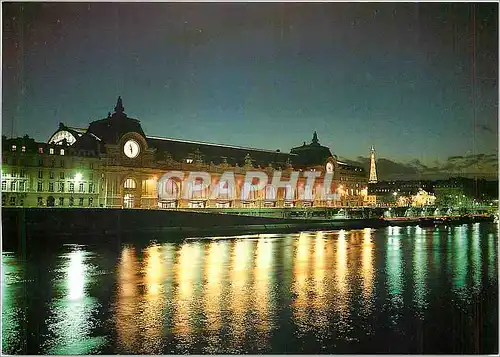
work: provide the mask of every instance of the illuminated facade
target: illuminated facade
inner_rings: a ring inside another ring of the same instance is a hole
[[[87,128],[73,128],[60,123],[59,127],[46,143],[38,143],[28,137],[12,139],[3,138],[2,173],[2,202],[4,206],[144,208],[149,209],[164,208],[295,207],[326,206],[360,206],[366,204],[368,179],[363,168],[350,165],[338,160],[327,147],[321,145],[315,132],[311,143],[293,148],[290,153],[276,151],[149,136],[143,132],[139,120],[127,117],[120,97],[113,114],[109,113],[107,118],[91,122]],[[209,186],[226,184],[219,180],[222,174],[228,171],[234,172],[236,193],[245,189],[243,180],[247,171],[263,171],[271,178],[276,171],[281,172],[281,181],[289,179],[292,171],[301,171],[296,189],[285,187],[276,190],[270,185],[259,191],[254,191],[245,199],[221,196],[211,200]],[[157,191],[158,181],[164,174],[173,170],[186,173],[185,180],[170,180],[166,188],[177,194],[175,199],[159,200]],[[212,181],[205,189],[195,191],[190,189],[197,182],[187,182],[188,172],[208,172]],[[325,191],[323,184],[325,172],[333,174],[330,190],[334,195],[328,199],[321,193]],[[316,171],[321,173],[312,187],[308,187],[303,172]]]

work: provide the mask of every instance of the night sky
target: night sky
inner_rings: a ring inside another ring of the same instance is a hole
[[[106,117],[121,94],[127,115],[140,120],[146,134],[288,151],[292,147],[311,140],[313,131],[317,131],[321,143],[340,157],[360,162],[368,156],[370,145],[376,145],[377,156],[406,167],[419,167],[420,172],[445,170],[458,159],[471,164],[468,169],[452,166],[463,173],[476,171],[487,176],[498,176],[498,3],[467,4],[341,3],[184,3],[51,3],[3,3],[3,134],[18,136],[26,134],[45,142],[61,122],[71,126],[87,126],[90,121]]]

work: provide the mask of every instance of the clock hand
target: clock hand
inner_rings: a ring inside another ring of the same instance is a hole
[[[131,144],[128,146],[130,146],[130,150],[131,154],[133,153],[133,149]]]

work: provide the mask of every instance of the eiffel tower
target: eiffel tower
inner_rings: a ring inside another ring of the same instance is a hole
[[[374,146],[371,147],[370,156],[370,168],[369,183],[377,183],[377,176],[375,160],[375,151]]]

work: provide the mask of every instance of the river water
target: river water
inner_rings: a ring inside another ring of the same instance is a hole
[[[153,242],[148,245],[120,244],[53,246],[33,252],[2,252],[2,353],[53,354],[289,353],[498,353],[498,226],[489,222],[461,226],[428,228],[409,227],[233,237],[215,240],[188,240],[182,243]]]

